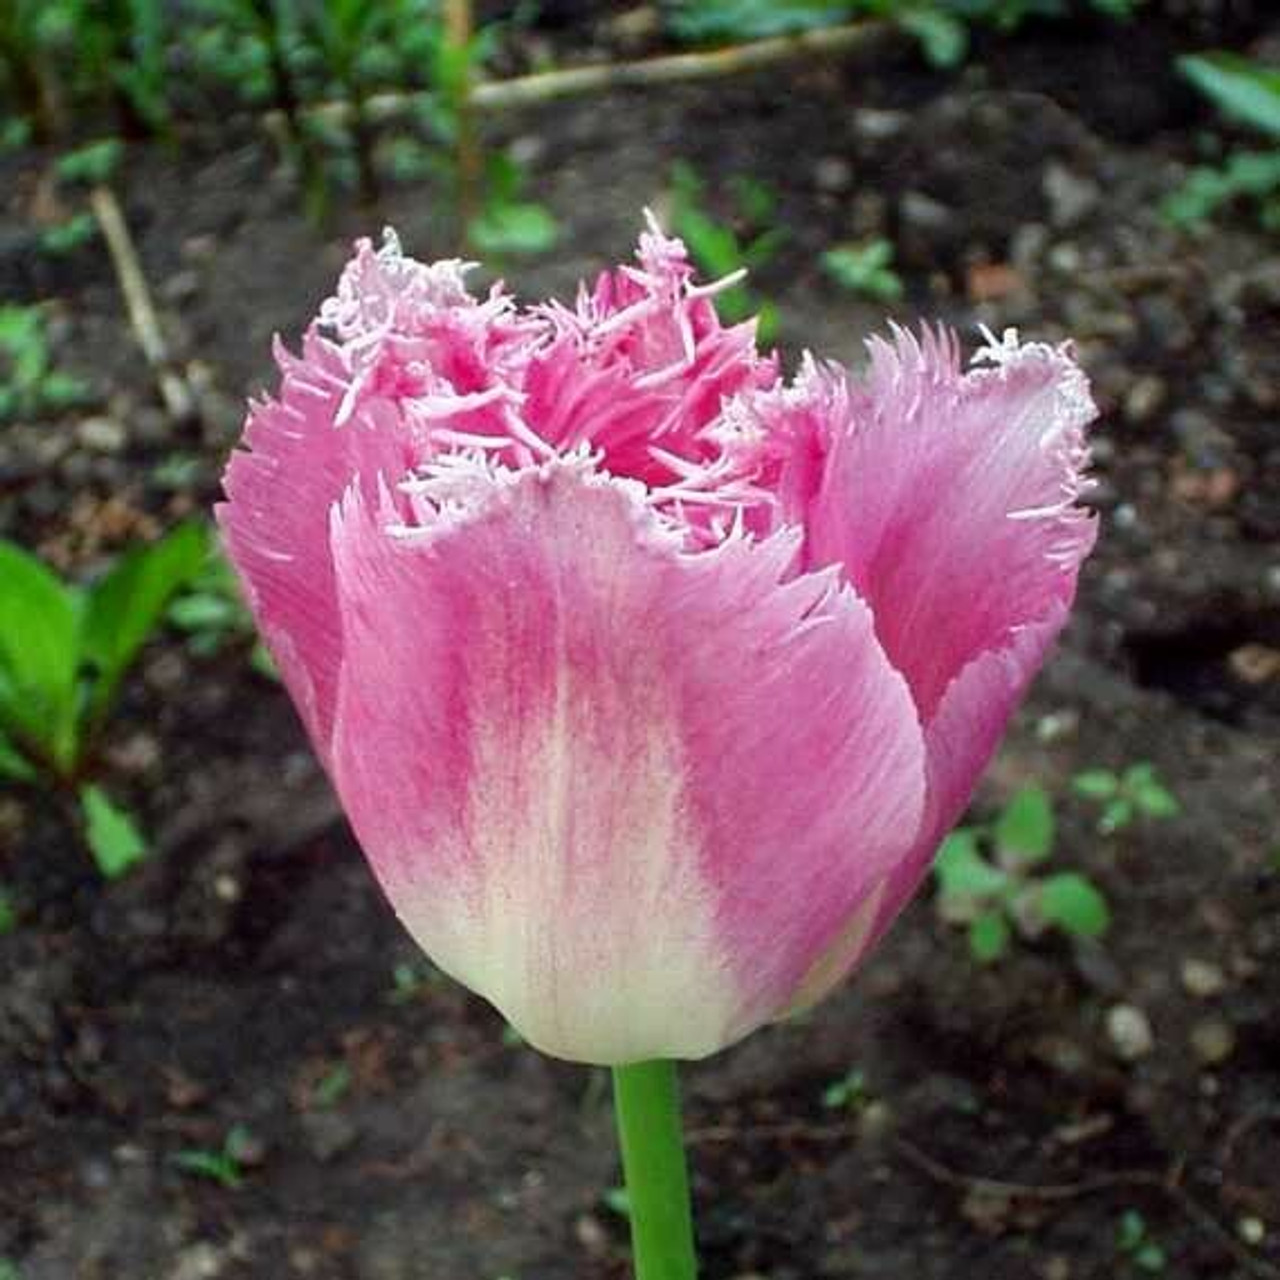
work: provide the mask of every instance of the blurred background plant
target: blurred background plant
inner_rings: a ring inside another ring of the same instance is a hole
[[[104,877],[116,878],[146,854],[146,844],[134,821],[97,783],[99,741],[117,704],[123,680],[143,646],[162,623],[171,598],[201,571],[208,553],[208,536],[203,526],[189,522],[153,544],[128,551],[87,587],[63,581],[18,545],[0,540],[0,777],[77,798],[85,839]]]
[[[1183,56],[1178,63],[1180,71],[1231,122],[1268,141],[1265,149],[1230,147],[1219,162],[1194,168],[1182,186],[1166,198],[1162,210],[1172,223],[1193,228],[1207,221],[1225,206],[1238,202],[1248,207],[1266,229],[1280,232],[1280,70],[1227,51]]]

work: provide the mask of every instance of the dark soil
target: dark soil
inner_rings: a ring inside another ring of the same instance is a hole
[[[1216,125],[1170,69],[1178,50],[1264,34],[1243,10],[1244,28],[1195,30],[1167,19],[1030,27],[1013,40],[983,40],[962,71],[932,72],[906,46],[845,63],[547,107],[489,123],[531,164],[530,187],[566,225],[563,251],[506,273],[518,293],[560,291],[629,253],[643,205],[662,209],[672,158],[686,157],[712,185],[748,172],[774,187],[790,239],[756,284],[781,307],[783,344],[853,360],[884,308],[840,294],[817,265],[831,242],[889,234],[910,295],[896,312],[1076,339],[1104,411],[1096,442],[1103,539],[1085,571],[1079,612],[978,796],[979,815],[1031,778],[1058,798],[1058,863],[1082,869],[1106,890],[1115,920],[1103,943],[1025,942],[1002,964],[980,968],[924,896],[856,980],[805,1021],[766,1031],[686,1075],[700,1241],[708,1280],[982,1276],[1070,1280],[1147,1274],[1118,1241],[1123,1215],[1138,1212],[1167,1277],[1280,1277],[1280,734],[1280,245],[1234,214],[1195,235],[1170,231],[1156,210]],[[26,1280],[316,1277],[320,1280],[609,1280],[627,1275],[626,1228],[603,1196],[618,1181],[605,1076],[553,1062],[511,1042],[496,1014],[433,972],[398,929],[352,844],[280,688],[250,670],[242,644],[202,658],[170,634],[149,648],[108,744],[109,778],[152,832],[157,855],[125,881],[103,887],[55,803],[17,791],[0,796],[1,879],[19,902],[19,925],[0,941],[0,1251]],[[247,390],[270,380],[270,335],[294,337],[332,283],[352,235],[391,220],[416,257],[449,254],[447,211],[429,188],[395,187],[380,214],[344,209],[328,234],[311,229],[266,143],[231,126],[220,138],[130,152],[122,195],[166,323],[203,400],[199,428],[169,427],[127,331],[106,257],[97,245],[55,263],[35,253],[46,154],[0,159],[0,289],[12,301],[48,300],[59,361],[91,382],[115,434],[84,430],[85,413],[0,430],[0,532],[83,574],[120,546],[212,501]],[[1075,772],[1152,760],[1183,813],[1099,836],[1096,809],[1069,789]],[[239,1187],[192,1175],[175,1156],[219,1147],[234,1125],[248,1132]],[[612,30],[568,5],[551,42]],[[852,1106],[824,1106],[826,1087],[856,1067],[863,1077]]]

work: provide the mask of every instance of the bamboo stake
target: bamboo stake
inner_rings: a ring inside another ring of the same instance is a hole
[[[497,112],[620,88],[643,88],[676,83],[688,83],[766,69],[806,58],[830,58],[873,49],[898,35],[898,27],[884,20],[867,20],[786,36],[774,37],[720,49],[655,57],[632,62],[575,67],[494,81],[480,81],[472,84],[468,100],[474,112]],[[384,122],[406,115],[429,91],[393,92],[371,95],[365,104],[370,120]],[[305,114],[339,125],[345,123],[351,109],[346,102],[326,102],[305,109]],[[276,113],[270,111],[263,119],[269,123]]]
[[[455,116],[456,137],[455,148],[457,190],[457,206],[461,229],[462,248],[465,252],[470,224],[478,211],[483,171],[483,163],[476,131],[472,105],[473,83],[470,47],[475,33],[471,0],[445,0],[444,11],[446,40],[457,60],[459,80],[454,89],[452,105]]]
[[[89,191],[90,204],[106,242],[115,269],[131,327],[145,358],[153,373],[162,400],[170,416],[179,422],[196,418],[196,405],[191,389],[173,365],[125,219],[113,191],[106,185],[98,184]]]

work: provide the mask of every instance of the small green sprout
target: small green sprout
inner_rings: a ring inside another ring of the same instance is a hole
[[[859,244],[838,245],[822,254],[823,266],[834,281],[847,291],[880,302],[892,302],[900,299],[904,293],[903,282],[893,267],[894,249],[892,242],[881,237]]]
[[[184,1172],[215,1182],[229,1190],[237,1190],[244,1182],[244,1160],[255,1141],[245,1126],[234,1125],[228,1132],[220,1149],[189,1148],[172,1155],[172,1163]]]
[[[1167,1261],[1166,1254],[1159,1244],[1152,1239],[1144,1218],[1137,1210],[1129,1209],[1122,1214],[1117,1227],[1116,1242],[1118,1251],[1132,1262],[1136,1268],[1149,1273],[1158,1273],[1164,1271]]]
[[[433,982],[436,972],[428,965],[411,962],[404,962],[395,965],[392,971],[393,988],[387,999],[393,1004],[405,1004],[417,999]]]
[[[1175,795],[1159,780],[1155,766],[1149,762],[1137,762],[1118,774],[1109,769],[1089,769],[1074,776],[1071,786],[1075,793],[1103,806],[1096,827],[1101,834],[1110,835],[1128,826],[1139,816],[1160,820],[1171,819],[1181,813],[1181,806]]]
[[[348,1092],[352,1083],[352,1071],[346,1063],[339,1063],[325,1074],[315,1085],[312,1095],[312,1100],[317,1108],[330,1109],[336,1106]]]
[[[249,647],[249,663],[254,670],[271,678],[279,677],[269,653],[257,635],[254,620],[244,600],[235,574],[226,558],[214,550],[186,590],[177,595],[169,606],[167,619],[170,624],[187,635],[189,648],[198,656],[207,657],[234,645]]]
[[[606,1189],[601,1196],[602,1201],[609,1210],[621,1218],[629,1220],[631,1212],[628,1191],[624,1186],[615,1186]]]
[[[550,251],[558,241],[560,228],[551,212],[542,205],[522,198],[524,179],[523,170],[513,157],[506,153],[498,153],[488,158],[483,207],[468,227],[468,239],[477,251],[489,257],[532,256]]]
[[[0,305],[0,422],[22,416],[32,417],[44,413],[56,413],[84,402],[89,397],[85,383],[54,367],[46,332],[44,313],[37,307],[12,304]]]
[[[717,280],[743,270],[757,270],[775,257],[787,234],[776,222],[776,198],[770,189],[758,180],[740,175],[728,184],[732,202],[731,223],[719,222],[706,207],[703,181],[691,166],[679,160],[672,168],[672,229],[683,240],[704,275]],[[757,296],[746,283],[740,283],[716,296],[717,309],[726,323],[738,323],[755,314],[759,316],[759,340],[768,344],[777,329],[777,311],[772,303]]]
[[[865,1076],[861,1070],[854,1068],[847,1072],[844,1076],[828,1085],[824,1090],[822,1096],[822,1107],[832,1110],[842,1110],[859,1111],[865,1107],[869,1099]]]
[[[17,906],[10,892],[0,885],[0,937],[5,936],[16,928],[18,920],[18,913]],[[0,1280],[3,1280],[3,1273],[0,1269]]]
[[[1008,953],[1015,932],[1032,940],[1051,928],[1072,937],[1098,938],[1108,929],[1111,914],[1103,894],[1086,876],[1072,871],[1041,875],[1032,874],[1052,857],[1055,829],[1051,799],[1041,787],[1030,784],[1015,793],[993,823],[959,828],[944,840],[933,869],[938,883],[938,910],[945,922],[967,926],[970,953],[977,962],[989,965]]]

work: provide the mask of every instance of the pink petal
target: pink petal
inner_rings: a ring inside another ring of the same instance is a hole
[[[989,651],[971,662],[948,687],[926,732],[928,787],[926,811],[915,850],[892,871],[878,914],[878,921],[867,946],[871,948],[918,889],[944,836],[962,818],[980,776],[995,753],[1008,722],[1068,618],[1068,605],[1058,602],[1042,620],[1017,632],[1005,649]]]
[[[797,544],[790,534],[758,545],[735,537],[715,551],[686,556],[635,485],[610,479],[578,460],[515,472],[478,466],[424,529],[389,534],[395,512],[353,489],[332,526],[345,647],[334,751],[336,781],[355,828],[389,896],[414,936],[444,968],[492,1000],[534,1045],[566,1058],[607,1063],[661,1056],[702,1057],[779,1013],[914,844],[925,795],[923,745],[908,690],[877,645],[868,608],[826,573],[787,579]]]
[[[369,491],[381,475],[398,478],[410,464],[415,451],[396,404],[386,401],[378,414],[360,413],[342,429],[333,426],[350,384],[340,350],[316,334],[307,335],[301,360],[277,350],[284,381],[278,398],[257,403],[250,411],[243,441],[249,448],[233,453],[223,481],[227,500],[215,510],[228,553],[239,574],[260,628],[322,759],[327,761],[341,652],[341,634],[327,534],[330,509],[355,478]]]
[[[1076,504],[1087,456],[1082,431],[1095,415],[1086,380],[1067,349],[1007,341],[980,352],[994,367],[961,374],[953,337],[925,332],[920,340],[899,332],[895,344],[871,343],[872,365],[866,384],[848,383],[836,372],[811,367],[788,412],[794,424],[816,405],[838,424],[825,441],[819,481],[808,463],[808,500],[798,513],[806,528],[808,564],[840,564],[874,612],[878,634],[895,667],[908,678],[923,722],[930,723],[952,680],[983,654],[1004,649],[1018,630],[1055,614],[1073,598],[1078,567],[1095,540],[1095,521]],[[804,504],[805,486],[793,480],[790,486]]]
[[[479,303],[463,287],[461,263],[420,264],[402,256],[392,236],[379,252],[361,240],[337,287],[306,334],[300,359],[277,346],[276,357],[284,379],[278,396],[252,405],[241,449],[232,455],[223,483],[228,500],[216,510],[229,555],[238,570],[261,629],[323,761],[327,761],[342,645],[328,538],[330,510],[353,482],[372,500],[381,482],[395,483],[433,451],[432,434],[440,424],[485,435],[503,431],[505,380],[520,377],[528,331],[499,294]]]

